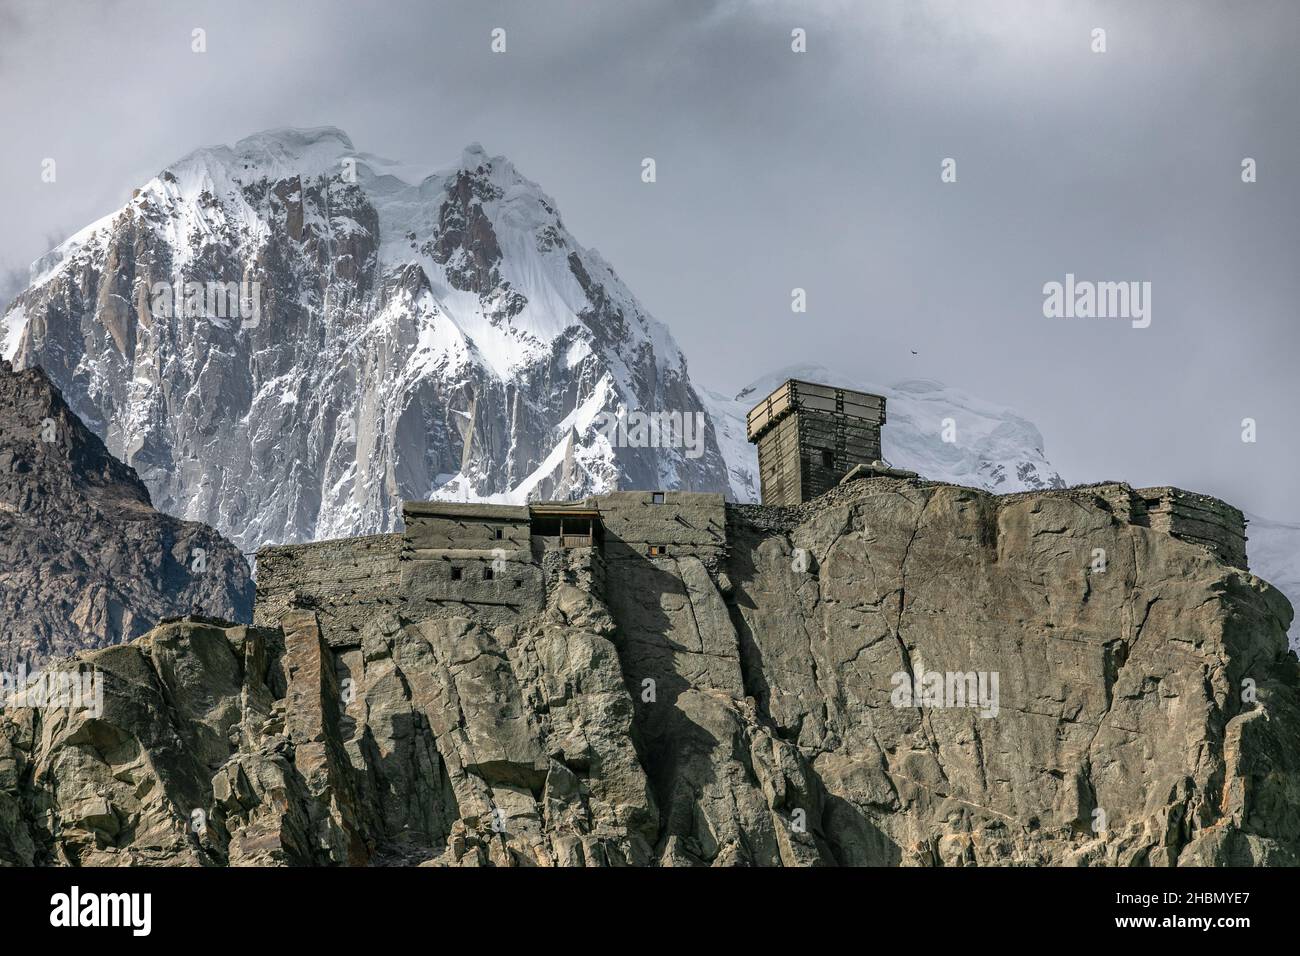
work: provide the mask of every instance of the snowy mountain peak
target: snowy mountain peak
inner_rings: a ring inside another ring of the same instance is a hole
[[[726,491],[739,502],[759,499],[756,452],[745,438],[745,413],[788,377],[841,385],[887,396],[884,457],[927,477],[1004,492],[1061,486],[1037,428],[1020,414],[936,382],[915,378],[887,386],[811,364],[772,371],[730,398],[696,388],[668,328],[649,315],[604,259],[567,232],[554,201],[507,160],[472,142],[450,166],[403,163],[357,151],[347,134],[334,127],[271,130],[191,152],[145,183],[125,206],[79,231],[35,263],[32,282],[0,318],[0,354],[20,368],[42,365],[75,411],[146,482],[157,508],[216,527],[248,551],[262,544],[381,531],[395,527],[404,498],[515,501],[596,493],[619,487]],[[702,450],[613,443],[601,420],[634,410],[706,416]],[[150,294],[158,282],[255,288],[261,317],[251,324],[207,309],[160,312]],[[1266,577],[1294,582],[1294,528],[1253,520],[1252,556]]]
[[[295,177],[328,176],[338,174],[342,168],[342,159],[354,153],[352,141],[345,132],[335,127],[328,126],[315,128],[277,128],[256,133],[239,140],[233,146],[219,145],[201,147],[170,164],[159,174],[165,180],[168,173],[179,178],[190,176],[201,179],[206,175],[214,184],[229,180],[251,182],[263,178],[273,181]]]
[[[471,143],[452,166],[428,169],[360,153],[340,129],[271,130],[187,154],[140,188],[124,208],[83,230],[41,261],[38,281],[19,296],[0,325],[0,340],[19,366],[41,364],[115,454],[136,467],[162,509],[217,526],[245,546],[384,530],[398,520],[401,500],[440,497],[497,500],[576,496],[621,487],[727,488],[726,467],[710,430],[699,448],[614,446],[598,426],[603,417],[634,409],[704,415],[679,348],[601,257],[584,249],[564,227],[553,200],[505,159]],[[204,308],[160,312],[153,296],[158,285],[251,289],[260,308],[257,322]]]
[[[492,161],[487,152],[479,142],[475,141],[467,145],[462,154],[461,164],[462,168],[473,169],[481,165],[488,164]],[[497,159],[504,159],[504,157],[497,157]]]

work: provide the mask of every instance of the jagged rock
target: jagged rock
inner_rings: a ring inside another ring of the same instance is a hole
[[[101,675],[104,707],[97,717],[66,707],[8,707],[0,718],[0,860],[11,863],[388,864],[455,866],[754,865],[1294,865],[1300,861],[1300,666],[1284,641],[1292,608],[1270,585],[1196,544],[1137,523],[1119,506],[1133,490],[1116,485],[1004,496],[922,481],[867,477],[797,509],[729,506],[724,553],[610,559],[602,594],[561,582],[538,612],[513,624],[488,623],[458,611],[397,606],[368,620],[353,643],[325,641],[314,610],[287,610],[277,628],[224,627],[188,620],[163,625],[131,644],[84,653],[51,669]],[[985,677],[928,684],[927,674]]]
[[[147,490],[134,471],[109,455],[103,443],[81,424],[40,369],[17,372],[0,359],[0,670],[12,674],[22,666],[32,671],[49,657],[130,640],[142,635],[163,618],[186,614],[196,606],[230,621],[251,620],[254,588],[246,561],[234,546],[206,526],[178,520],[153,510]]]
[[[163,511],[208,523],[244,548],[390,530],[406,498],[567,497],[624,487],[724,491],[739,502],[758,497],[757,461],[744,429],[745,412],[781,380],[768,375],[727,399],[698,387],[668,329],[655,320],[597,251],[581,247],[546,194],[505,159],[471,145],[451,168],[402,180],[409,170],[356,150],[344,131],[326,128],[263,131],[232,145],[197,149],[139,187],[124,207],[70,237],[34,264],[30,285],[0,316],[0,349],[19,367],[42,365],[109,449],[138,470]],[[1061,487],[1036,428],[1020,416],[931,381],[866,386],[890,397],[886,455],[921,474],[1001,491]],[[610,443],[597,416],[620,410],[703,415],[704,432],[690,441]],[[162,310],[154,301],[155,285],[207,280],[258,289],[257,321],[213,307]],[[944,442],[932,423],[950,417],[963,423],[962,443]],[[779,374],[828,383],[841,377],[822,368],[798,367]]]
[[[402,499],[501,495],[559,498],[615,488],[659,486],[723,491],[728,474],[712,428],[664,447],[613,446],[600,432],[600,414],[640,408],[701,417],[705,411],[670,331],[651,316],[603,259],[569,234],[551,199],[504,158],[472,145],[451,168],[404,183],[389,162],[356,150],[345,132],[328,128],[272,130],[226,146],[198,149],[148,181],[121,210],[68,239],[34,266],[33,283],[0,316],[0,344],[17,367],[41,366],[115,455],[138,470],[162,511],[211,525],[244,548],[390,530],[398,525]],[[254,317],[213,296],[181,309],[182,295],[155,299],[155,287],[211,282],[231,285],[258,308]]]

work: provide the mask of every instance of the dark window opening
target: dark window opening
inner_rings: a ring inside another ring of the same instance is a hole
[[[494,577],[494,570],[489,564],[483,568],[483,580],[492,580]]]
[[[555,516],[536,516],[531,519],[531,534],[535,536],[552,537],[558,537],[561,532],[561,525],[560,518]]]
[[[663,556],[667,554],[667,550],[665,546],[657,546],[651,545],[648,550],[648,554],[651,556]]]
[[[665,492],[652,492],[652,504],[661,504],[665,503]]]
[[[451,572],[451,580],[461,580],[462,576],[462,568],[453,566],[450,570]]]
[[[833,451],[824,448],[821,452],[822,466],[826,468],[834,468],[834,458]]]
[[[522,579],[515,578],[513,582],[513,587],[517,589],[522,587],[523,583]]]
[[[503,528],[498,527],[494,529],[494,539],[499,540],[503,539]]]
[[[599,520],[589,514],[551,515],[533,515],[530,530],[533,537],[554,538],[554,544],[562,548],[585,547],[598,546],[601,540],[601,528]]]

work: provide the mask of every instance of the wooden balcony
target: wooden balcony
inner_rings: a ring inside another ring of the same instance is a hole
[[[566,534],[559,535],[559,544],[560,548],[587,548],[593,546],[593,536],[589,534],[584,535]]]

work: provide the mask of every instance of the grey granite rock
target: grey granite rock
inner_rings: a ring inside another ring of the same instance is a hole
[[[610,559],[603,593],[557,580],[540,612],[510,625],[397,603],[371,614],[353,641],[325,641],[317,617],[331,608],[286,610],[275,627],[219,627],[195,620],[169,623],[128,645],[84,653],[53,670],[96,672],[104,682],[103,713],[93,717],[68,707],[8,707],[0,718],[0,860],[12,863],[337,864],[473,866],[732,865],[1293,865],[1300,861],[1300,667],[1284,640],[1292,608],[1271,586],[1205,548],[1135,522],[1121,506],[1133,489],[1114,485],[1004,496],[917,480],[877,478],[854,482],[796,510],[728,505],[721,552]]]

